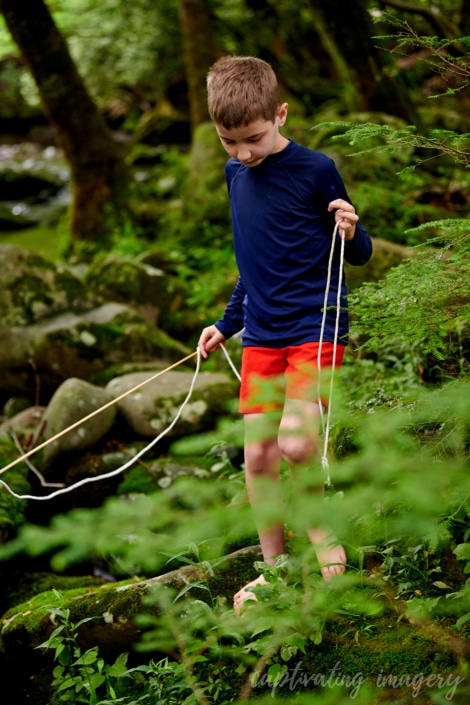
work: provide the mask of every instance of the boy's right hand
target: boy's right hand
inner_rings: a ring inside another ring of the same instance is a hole
[[[220,347],[220,345],[226,342],[226,338],[222,334],[215,325],[211,325],[211,326],[204,328],[200,336],[198,343],[198,347],[203,358],[207,360],[208,353],[212,352]]]

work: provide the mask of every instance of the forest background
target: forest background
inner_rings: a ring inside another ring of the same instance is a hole
[[[350,547],[352,571],[335,590],[314,584],[317,596],[307,615],[297,591],[306,587],[303,568],[309,559],[305,547],[297,555],[297,581],[285,582],[281,568],[270,577],[274,592],[262,597],[258,611],[235,628],[220,603],[201,611],[200,599],[179,608],[157,595],[169,620],[147,624],[146,650],[168,654],[167,660],[145,666],[147,682],[125,669],[100,663],[96,652],[60,663],[60,654],[76,638],[65,608],[54,608],[69,630],[56,635],[56,702],[235,702],[255,695],[254,673],[268,673],[267,683],[278,685],[297,656],[319,646],[331,620],[342,639],[349,630],[360,652],[386,612],[382,601],[395,601],[394,629],[405,616],[433,643],[433,656],[397,674],[428,672],[461,678],[461,702],[468,696],[468,625],[470,624],[468,468],[470,398],[468,155],[470,2],[0,0],[4,21],[0,35],[0,130],[5,145],[34,141],[40,126],[69,166],[70,206],[32,228],[5,230],[0,241],[20,244],[73,265],[89,265],[111,253],[132,258],[151,248],[189,287],[184,343],[193,345],[200,327],[218,317],[236,279],[222,152],[208,123],[204,77],[214,60],[227,53],[258,55],[272,64],[290,107],[287,135],[334,158],[369,234],[401,247],[408,258],[377,281],[362,282],[351,296],[354,324],[350,354],[338,384],[334,474],[340,490],[330,500],[342,504],[334,521],[338,534],[355,535]],[[185,512],[191,487],[155,500],[160,512],[169,503],[180,524],[172,549],[182,564],[197,561],[200,546],[227,531],[207,493],[195,512]],[[86,514],[64,516],[62,527],[35,528],[25,535],[45,552],[70,545],[63,567],[94,551],[85,538]],[[113,504],[92,510],[115,557],[122,552],[132,564],[129,546],[117,543]],[[224,476],[213,492],[219,502],[238,495],[238,476],[225,456]],[[424,689],[414,697],[410,683],[401,684],[413,701],[443,702],[443,687]],[[151,574],[161,572],[167,544],[156,550]],[[212,443],[222,444],[234,429],[218,428]],[[334,689],[316,692],[318,702],[330,702]],[[355,696],[377,702],[365,684]]]

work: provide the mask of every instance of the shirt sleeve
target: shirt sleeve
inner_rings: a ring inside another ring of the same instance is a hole
[[[317,177],[314,182],[320,196],[321,207],[325,213],[330,202],[336,199],[341,198],[352,204],[343,181],[333,161],[329,158],[325,158],[322,164],[322,168],[318,170]],[[372,241],[360,222],[356,224],[356,231],[353,239],[345,242],[345,259],[349,264],[359,266],[364,264],[370,259],[372,252]],[[333,232],[335,225],[335,221],[334,212],[326,213],[326,227]]]
[[[225,310],[223,317],[214,324],[226,339],[228,339],[243,329],[244,325],[244,317],[243,304],[246,297],[246,292],[241,279],[239,278],[231,298]]]
[[[370,258],[372,254],[372,242],[369,236],[359,221],[356,226],[356,230],[353,239],[345,242],[345,248],[344,252],[346,261],[351,265],[360,266],[366,263]]]

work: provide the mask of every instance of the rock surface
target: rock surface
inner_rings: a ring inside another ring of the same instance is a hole
[[[193,377],[191,373],[172,370],[148,383],[118,402],[118,408],[127,422],[136,433],[145,437],[154,437],[164,431],[175,418],[189,391]],[[183,409],[176,425],[168,435],[181,436],[214,427],[214,421],[225,409],[227,402],[236,397],[236,383],[225,374],[204,372],[199,374],[195,382],[193,392],[190,399]],[[106,388],[109,393],[116,397],[138,385],[153,376],[151,372],[138,372],[119,377],[111,381]]]
[[[152,325],[158,325],[160,317],[162,312],[175,312],[181,303],[185,293],[185,288],[182,281],[175,276],[170,275],[161,269],[146,263],[112,256],[91,265],[85,277],[85,281],[89,283],[93,290],[104,300],[122,302],[130,305]]]
[[[59,387],[53,396],[42,418],[42,432],[39,440],[43,442],[49,440],[69,427],[74,425],[97,410],[107,405],[105,409],[84,423],[80,424],[45,447],[43,451],[43,467],[48,467],[57,455],[65,452],[76,451],[83,451],[91,447],[107,433],[112,426],[117,412],[116,405],[108,405],[113,400],[113,396],[105,390],[78,378],[70,378]]]
[[[134,306],[120,301],[104,300],[100,291],[94,291],[89,281],[83,282],[64,266],[57,265],[24,249],[10,245],[0,245],[0,255],[3,265],[0,286],[0,334],[2,341],[0,348],[0,393],[34,395],[34,390],[40,383],[41,391],[52,393],[58,385],[73,375],[87,380],[112,365],[130,360],[149,361],[159,356],[174,361],[188,353],[187,347],[150,322],[148,312],[156,302],[144,297]],[[165,291],[168,283],[163,273],[159,278],[160,291]],[[128,272],[123,263],[123,275],[118,275],[116,267],[113,271],[118,281]],[[171,299],[162,297],[159,306],[166,306]],[[141,265],[142,270],[147,272],[152,268]],[[124,298],[131,298],[124,292]]]

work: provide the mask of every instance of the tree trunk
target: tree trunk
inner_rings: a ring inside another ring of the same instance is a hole
[[[183,40],[183,48],[189,99],[191,129],[193,133],[198,125],[209,120],[206,92],[206,78],[208,70],[215,59],[215,54],[213,38],[212,15],[205,0],[179,0],[179,14]]]
[[[393,76],[387,54],[376,47],[372,39],[374,32],[367,10],[361,0],[331,0],[321,5],[321,12],[328,32],[334,39],[335,45],[340,50],[346,64],[355,74],[358,88],[363,100],[363,109],[384,112],[400,117],[410,124],[419,125],[419,118],[410,101],[406,87],[399,76]],[[316,0],[310,0],[311,7]]]
[[[352,112],[364,110],[363,99],[360,89],[358,77],[353,67],[349,65],[342,53],[340,48],[337,44],[333,35],[328,29],[324,20],[322,12],[315,4],[314,2],[310,2],[310,10],[315,28],[318,34],[319,39],[325,51],[329,56],[335,70],[342,82],[343,86],[342,94],[348,110]]]
[[[113,218],[111,205],[118,208],[124,204],[128,177],[128,171],[124,161],[121,147],[115,142],[102,117],[86,88],[69,53],[66,43],[56,26],[44,0],[0,0],[0,10],[3,14],[8,28],[36,82],[46,115],[56,130],[58,143],[63,149],[70,166],[73,191],[73,200],[71,212],[71,229],[73,242],[86,241],[93,247],[109,244],[111,228],[107,221]]]
[[[470,36],[470,0],[462,0],[460,15],[459,32],[462,37]]]

